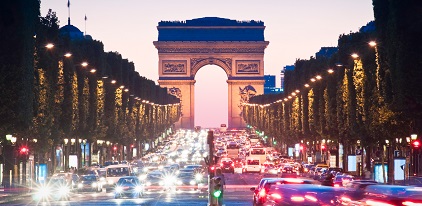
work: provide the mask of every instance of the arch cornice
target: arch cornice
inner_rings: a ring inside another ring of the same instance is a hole
[[[206,65],[216,65],[221,67],[222,68],[223,68],[227,75],[227,77],[230,77],[231,76],[232,66],[232,59],[230,58],[219,58],[210,57],[206,58],[192,58],[190,59],[191,71],[191,77],[195,77],[196,73],[200,70],[199,69]]]

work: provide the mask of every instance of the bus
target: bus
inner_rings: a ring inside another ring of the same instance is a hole
[[[260,139],[258,135],[252,134],[250,135],[249,136],[249,140],[252,146],[253,146],[259,143],[260,141]]]
[[[249,159],[259,159],[261,163],[265,162],[266,160],[267,155],[266,148],[262,147],[252,147],[249,149],[248,158]]]
[[[123,177],[132,175],[132,170],[131,165],[125,164],[120,164],[116,165],[110,165],[106,167],[105,176],[105,182],[106,184],[102,186],[106,189],[106,192],[108,192],[114,189],[115,185],[120,178]]]
[[[239,146],[236,142],[229,142],[226,147],[227,155],[227,157],[233,159],[238,158],[239,152],[240,147]]]
[[[225,132],[227,131],[227,125],[225,124],[221,124],[220,127],[220,132],[224,133]]]

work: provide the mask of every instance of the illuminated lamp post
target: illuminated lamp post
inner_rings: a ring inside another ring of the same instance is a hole
[[[419,154],[420,146],[421,148],[420,142],[418,139],[417,134],[411,134],[410,137],[411,135],[412,152],[411,157],[412,155],[413,174],[415,176],[417,176],[419,173],[419,160],[420,152]]]
[[[109,142],[111,141],[106,141],[107,148],[105,149],[107,149],[106,156],[106,161],[109,161],[110,159],[110,155],[111,157],[110,152],[110,148],[109,147],[111,143]]]
[[[64,140],[64,171],[67,171],[69,167],[69,153],[68,149],[69,150],[68,146],[69,140],[70,139],[66,138]]]
[[[83,145],[83,166],[87,166],[86,161],[86,144],[87,140],[85,138],[82,142],[84,143],[82,143]]]

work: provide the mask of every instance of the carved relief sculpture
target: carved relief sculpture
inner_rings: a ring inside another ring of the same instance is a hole
[[[256,95],[256,90],[253,86],[249,85],[248,85],[243,88],[243,90],[240,86],[239,88],[240,102],[238,106],[240,109],[240,111],[243,111],[243,105],[249,102],[249,99]],[[241,113],[240,116],[242,115]]]
[[[237,68],[236,72],[239,73],[248,73],[255,74],[259,73],[259,61],[252,61],[246,60],[242,60],[240,61],[236,61],[236,68]]]
[[[163,68],[162,70],[164,74],[185,74],[186,72],[186,61],[182,60],[163,60],[162,65],[163,63],[162,68]]]
[[[183,106],[181,105],[183,105],[182,98],[182,93],[180,88],[172,87],[173,88],[168,88],[168,93],[177,97],[178,99],[179,97],[181,108],[181,112],[184,112],[182,111]]]

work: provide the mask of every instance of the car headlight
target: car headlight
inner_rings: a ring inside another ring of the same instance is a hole
[[[135,191],[139,193],[140,191],[141,193],[143,189],[141,185],[140,187],[139,185],[135,187]]]
[[[81,184],[80,182],[78,185],[78,188],[82,188],[83,186],[82,182]]]
[[[192,180],[190,181],[190,185],[195,185],[196,183],[196,181]]]
[[[165,176],[165,177],[163,181],[163,183],[167,184],[165,185],[170,185],[175,183],[175,179],[177,179],[172,175],[169,175]]]
[[[101,176],[100,181],[105,181],[105,179],[106,178],[102,177]]]
[[[115,189],[116,194],[117,193],[121,193],[123,190],[123,188],[119,186],[118,185]]]
[[[65,187],[61,187],[59,190],[60,197],[61,196],[63,196],[68,194],[69,192],[69,188]]]
[[[165,182],[161,181],[159,183],[160,186],[164,185],[164,183]]]
[[[97,183],[95,183],[95,182],[90,185],[94,188],[98,186]]]
[[[42,186],[42,188],[41,186],[37,192],[37,195],[43,197],[50,195],[51,191],[51,189],[47,186]]]
[[[176,185],[182,185],[184,183],[180,180],[179,179],[176,183],[178,184]]]
[[[195,176],[195,179],[198,181],[203,179],[203,175],[199,173],[198,172]]]
[[[142,175],[140,175],[139,178],[141,180],[145,180],[147,176],[144,174]]]
[[[148,186],[151,186],[151,182],[146,182],[147,187]]]
[[[143,170],[145,172],[149,171],[148,170],[148,168],[144,167]]]

